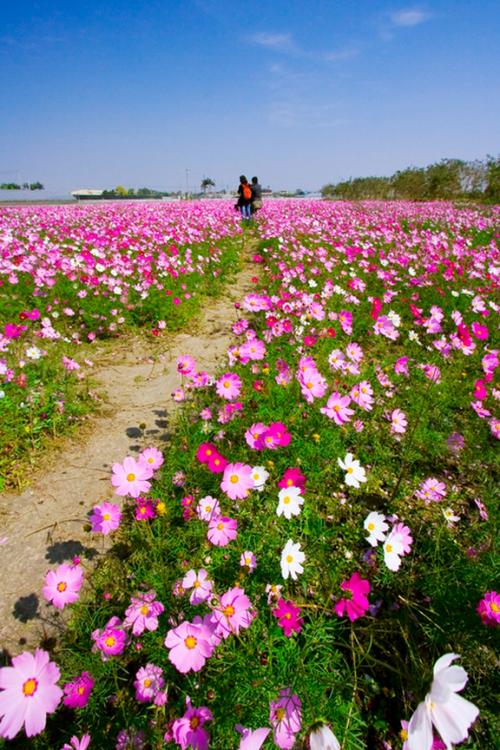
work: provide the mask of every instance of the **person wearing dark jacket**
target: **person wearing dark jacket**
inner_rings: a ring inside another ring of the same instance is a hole
[[[236,205],[240,210],[243,219],[251,219],[251,210],[252,192],[246,176],[242,175],[240,177],[240,183],[238,187],[238,200]]]
[[[251,211],[252,215],[262,208],[262,188],[258,181],[258,177],[254,176],[251,181],[251,189],[252,193],[251,204]]]

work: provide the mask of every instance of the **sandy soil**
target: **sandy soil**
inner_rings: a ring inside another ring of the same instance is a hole
[[[147,445],[161,445],[167,438],[174,403],[170,395],[181,383],[176,368],[177,356],[188,353],[196,358],[199,368],[213,373],[226,362],[225,352],[230,342],[230,324],[238,318],[234,305],[251,287],[250,279],[254,271],[248,262],[243,269],[230,286],[225,297],[217,302],[210,302],[199,320],[191,324],[192,333],[181,333],[171,338],[167,350],[152,360],[145,341],[134,341],[130,351],[123,352],[123,343],[117,346],[116,361],[98,370],[94,375],[108,395],[109,409],[106,415],[96,418],[81,442],[73,438],[61,450],[50,469],[36,476],[30,487],[20,494],[6,493],[0,496],[0,540],[7,539],[0,547],[0,648],[12,655],[55,637],[62,624],[57,612],[46,604],[40,592],[47,570],[77,555],[97,558],[102,551],[93,547],[90,535],[83,530],[88,512],[95,504],[114,497],[110,479],[111,465]]]

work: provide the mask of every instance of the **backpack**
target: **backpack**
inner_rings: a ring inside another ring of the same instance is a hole
[[[251,189],[248,183],[242,185],[242,195],[245,200],[251,200],[252,194]]]

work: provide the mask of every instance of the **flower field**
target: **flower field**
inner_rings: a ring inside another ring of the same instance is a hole
[[[215,748],[219,750],[271,748],[426,750],[456,746],[492,750],[498,746],[498,670],[495,653],[500,617],[497,540],[499,406],[499,209],[455,208],[451,204],[335,203],[303,200],[268,203],[253,226],[244,228],[255,269],[255,288],[241,300],[225,367],[219,372],[200,372],[189,350],[177,361],[179,409],[173,438],[162,452],[146,443],[138,456],[118,456],[109,479],[117,497],[95,506],[88,520],[89,536],[112,538],[113,547],[96,568],[83,558],[50,569],[41,593],[56,611],[71,609],[66,632],[56,647],[19,654],[0,671],[0,735],[11,748]],[[208,202],[174,207],[26,209],[2,213],[0,227],[5,294],[1,298],[10,314],[2,341],[6,398],[40,382],[40,395],[47,392],[39,358],[28,362],[27,347],[48,348],[83,365],[78,352],[92,339],[141,326],[167,330],[204,278],[208,286],[237,260],[235,238],[241,234],[231,206]]]
[[[1,208],[0,214],[0,438],[6,449],[0,462],[0,482],[13,481],[22,471],[27,452],[37,449],[46,436],[57,434],[94,406],[94,396],[86,384],[94,366],[92,343],[128,336],[138,327],[146,328],[151,335],[158,336],[184,325],[200,304],[203,293],[213,294],[229,272],[234,271],[236,255],[235,239],[242,232],[229,206],[207,202],[193,205],[167,204],[64,206]]]

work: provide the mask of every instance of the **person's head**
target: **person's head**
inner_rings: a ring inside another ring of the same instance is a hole
[[[240,175],[240,179],[239,177],[240,183],[245,184],[248,182],[246,176],[244,175]]]
[[[258,177],[254,176],[251,181],[252,181],[252,184],[258,184]]]

